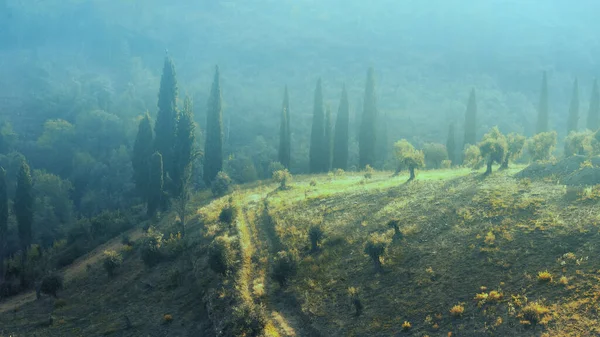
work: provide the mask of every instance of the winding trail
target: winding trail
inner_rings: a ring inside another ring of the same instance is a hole
[[[280,315],[286,318],[288,324],[292,326],[299,336],[317,337],[321,337],[321,333],[313,327],[309,316],[302,311],[298,300],[292,292],[280,288],[272,291],[267,290],[268,298],[268,304]],[[270,258],[267,263],[268,276],[270,274],[272,266],[272,257],[276,256],[278,252],[285,248],[276,232],[275,223],[269,213],[269,205],[268,196],[263,199],[263,204],[260,210],[259,224],[257,227],[260,237],[260,241],[266,243]],[[289,336],[296,336],[296,334],[288,335]]]

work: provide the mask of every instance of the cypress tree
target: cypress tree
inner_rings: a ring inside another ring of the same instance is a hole
[[[575,79],[569,111],[568,121],[567,136],[570,132],[578,130],[579,118],[579,94],[578,81],[579,80]]]
[[[387,115],[386,113],[378,119],[377,126],[377,133],[376,144],[377,142],[376,151],[376,161],[379,168],[383,168],[387,159],[388,153],[388,147],[387,124]]]
[[[291,138],[291,113],[289,101],[289,97],[287,85],[286,85],[284,93],[284,105],[287,112],[286,117],[287,115],[287,142],[289,154],[289,164],[291,167],[291,143],[292,145]]]
[[[195,127],[193,113],[193,105],[190,98],[186,97],[182,111],[181,111],[177,126],[177,132],[175,142],[175,163],[173,172],[174,172],[173,176],[175,196],[180,196],[184,194],[191,178],[192,164],[194,157]]]
[[[309,169],[310,173],[316,173],[323,172],[324,165],[325,149],[324,145],[325,141],[325,116],[324,112],[321,79],[319,78],[316,86],[314,98],[314,105],[312,126],[311,133],[311,140],[309,152]]]
[[[280,130],[280,140],[278,157],[279,161],[285,168],[289,169],[291,160],[291,134],[290,127],[289,104],[289,100],[288,91],[286,85],[284,93],[284,99],[282,108]]]
[[[165,59],[160,85],[158,103],[158,112],[155,127],[155,141],[154,150],[162,154],[165,166],[163,173],[163,179],[166,179],[168,175],[172,174],[173,161],[174,157],[174,145],[178,115],[177,104],[178,89],[175,69],[172,60],[167,56]]]
[[[33,205],[34,201],[32,187],[32,179],[29,166],[25,161],[23,161],[17,176],[17,183],[14,202],[14,209],[18,227],[18,232],[21,246],[23,262],[25,262],[26,253],[28,248],[31,244],[32,239]]]
[[[364,105],[359,137],[359,167],[363,169],[367,165],[373,166],[375,161],[377,117],[377,112],[375,92],[375,84],[373,67],[368,69],[367,80],[365,90]]]
[[[326,107],[325,128],[325,134],[324,149],[325,151],[324,156],[323,171],[326,172],[330,171],[332,158],[333,142],[333,134],[332,123],[331,110],[329,106]]]
[[[538,118],[537,123],[536,134],[538,133],[547,132],[549,127],[549,113],[548,96],[547,77],[546,72],[544,72],[542,81],[538,111]]]
[[[465,115],[465,121],[464,140],[463,149],[468,145],[476,145],[476,130],[477,110],[477,106],[475,89],[472,89],[469,96],[468,104],[467,109]]]
[[[348,162],[348,144],[349,122],[349,106],[347,94],[345,86],[343,88],[337,115],[336,119],[334,139],[334,144],[332,166],[335,169],[340,169],[347,170]]]
[[[455,132],[455,127],[454,123],[451,123],[449,127],[448,135],[446,145],[448,156],[454,166],[455,163],[456,157],[456,153]]]
[[[164,183],[163,179],[164,175],[163,164],[163,160],[162,156],[159,152],[155,152],[151,157],[150,164],[150,179],[148,189],[148,201],[147,212],[149,216],[154,216],[162,203],[163,193],[163,187]]]
[[[587,127],[589,130],[596,131],[600,126],[600,94],[597,79],[594,79],[593,87],[590,100],[590,103],[587,120]]]
[[[6,172],[4,168],[0,168],[0,285],[4,279],[4,266],[3,259],[4,259],[7,242],[8,228],[8,218],[9,214],[8,205],[8,199],[6,177]]]
[[[138,130],[133,149],[132,158],[133,176],[136,187],[139,193],[146,202],[148,198],[148,189],[150,177],[149,168],[150,159],[154,151],[152,147],[153,135],[149,113],[146,114],[139,124]]]
[[[222,113],[222,102],[219,69],[216,65],[215,73],[210,95],[208,101],[205,150],[204,177],[205,183],[208,187],[223,167],[223,136]]]
[[[177,199],[177,207],[182,229],[182,234],[185,235],[185,218],[187,203],[189,199],[189,191],[192,169],[192,165],[194,158],[195,128],[193,113],[193,106],[190,98],[186,97],[182,111],[181,111],[177,126],[177,133],[175,145],[175,155],[174,176],[173,176],[175,195]]]

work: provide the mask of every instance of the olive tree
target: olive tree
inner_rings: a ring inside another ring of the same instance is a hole
[[[410,173],[410,177],[407,181],[411,181],[415,179],[415,168],[422,168],[425,164],[424,159],[424,155],[423,151],[416,150],[412,144],[405,139],[402,139],[394,144],[395,155],[400,164],[408,169]]]

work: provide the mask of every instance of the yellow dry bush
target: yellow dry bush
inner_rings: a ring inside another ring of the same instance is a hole
[[[407,331],[411,329],[412,327],[411,323],[407,321],[404,321],[403,325],[402,323],[402,330]]]
[[[561,276],[561,278],[559,280],[559,284],[567,286],[569,281],[568,278],[566,276]]]
[[[489,231],[486,235],[484,240],[485,244],[490,245],[494,245],[496,237],[492,231]]]
[[[479,306],[483,305],[487,300],[489,295],[487,293],[483,292],[484,293],[478,293],[474,298],[478,305]]]
[[[547,322],[551,320],[551,318],[548,314],[550,313],[550,309],[542,304],[538,302],[531,302],[522,308],[520,316],[525,320],[535,324],[540,323]]]
[[[463,305],[461,304],[457,304],[450,309],[450,314],[454,317],[461,317],[464,313],[465,309]]]
[[[538,272],[538,281],[543,282],[551,282],[553,278],[551,273],[546,270],[547,271],[544,271]]]
[[[491,303],[495,303],[500,301],[503,297],[503,295],[501,292],[494,290],[493,290],[489,293],[487,301]]]

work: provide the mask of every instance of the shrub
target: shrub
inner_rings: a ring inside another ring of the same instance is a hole
[[[164,240],[162,246],[160,247],[168,258],[173,259],[180,255],[185,249],[185,242],[183,239],[181,232],[175,234],[171,233],[168,239]]]
[[[364,169],[364,178],[367,179],[371,179],[373,174],[376,171],[371,166],[367,164]]]
[[[117,252],[113,250],[106,250],[108,251],[104,251],[104,258],[103,265],[105,270],[106,270],[109,277],[113,277],[117,268],[122,264],[123,260],[122,256]]]
[[[526,141],[526,137],[522,135],[513,132],[507,135],[506,138],[508,147],[506,156],[502,165],[501,168],[507,169],[510,161],[514,161],[518,159],[522,154],[524,145]]]
[[[239,336],[256,337],[261,336],[264,329],[267,323],[266,314],[263,307],[258,305],[243,304],[235,307],[233,310],[233,319],[232,336]]]
[[[471,144],[472,145],[467,145],[463,153],[464,159],[463,164],[467,167],[476,170],[480,169],[483,165],[484,161],[482,157],[481,152],[479,147]]]
[[[591,155],[593,152],[594,132],[587,130],[582,132],[571,131],[565,139],[564,150],[564,154],[566,158],[573,155]]]
[[[371,235],[365,245],[364,251],[373,261],[375,265],[377,271],[380,271],[382,268],[381,258],[385,253],[390,241],[385,234],[375,234],[377,233]]]
[[[279,162],[275,161],[271,162],[270,162],[267,168],[267,172],[270,176],[274,176],[273,175],[276,171],[285,170],[286,168],[284,165]]]
[[[127,245],[126,245],[122,247],[121,252],[122,252],[128,255],[129,254],[132,252],[133,252],[133,246]]]
[[[441,164],[441,168],[446,169],[448,169],[452,167],[452,161],[450,160],[443,160]]]
[[[233,268],[235,256],[234,252],[231,246],[231,238],[224,236],[216,237],[209,247],[208,255],[210,268],[215,272],[222,275],[227,275]]]
[[[541,282],[551,282],[553,278],[550,272],[546,271],[543,271],[538,273],[538,280]]]
[[[546,316],[551,311],[547,307],[538,302],[530,302],[526,306],[522,308],[521,315],[523,319],[531,323],[536,324],[542,320],[544,316]]]
[[[569,280],[568,279],[566,276],[561,276],[559,280],[559,284],[564,285],[568,285]]]
[[[232,179],[234,181],[238,183],[246,183],[256,181],[258,178],[258,174],[255,166],[251,158],[244,154],[236,154],[231,156],[225,163],[226,169],[225,170]]]
[[[343,169],[339,168],[334,171],[334,176],[339,177],[343,177],[345,175],[345,171]]]
[[[274,172],[272,176],[274,181],[279,183],[281,189],[286,189],[287,187],[287,183],[292,180],[292,176],[287,169],[282,169],[284,170],[279,170]]]
[[[404,321],[403,325],[402,323],[402,330],[405,331],[409,331],[412,327],[411,323],[407,321]]]
[[[362,312],[363,306],[359,296],[359,288],[352,287],[348,287],[348,294],[352,305],[354,306],[355,310],[355,316],[360,316]]]
[[[309,184],[311,187],[315,187],[317,184],[317,183],[314,179],[312,180],[311,180]]]
[[[503,296],[504,295],[500,292],[495,290],[491,290],[493,291],[490,291],[488,296],[487,301],[491,303],[496,303],[502,300]]]
[[[424,160],[425,158],[426,167],[431,168],[436,168],[436,169],[441,167],[443,161],[448,160],[448,153],[446,149],[445,145],[437,143],[427,143],[423,146]]]
[[[537,134],[531,138],[526,142],[526,148],[531,157],[535,161],[543,161],[550,160],[552,156],[552,153],[557,143],[557,134],[555,130],[550,132],[545,132]]]
[[[218,197],[227,194],[230,190],[232,183],[232,182],[229,176],[224,172],[220,171],[217,175],[215,179],[212,183],[211,188],[213,195]]]
[[[478,306],[481,306],[486,303],[487,300],[490,294],[483,292],[482,293],[478,293],[474,298],[474,299],[478,304]]]
[[[141,241],[140,246],[140,253],[142,260],[147,267],[152,267],[161,262],[164,257],[160,249],[162,242],[163,238],[163,234],[157,231],[151,226],[144,237]]]
[[[42,293],[50,295],[57,298],[57,292],[62,289],[63,285],[63,279],[61,275],[56,273],[48,275],[42,279],[41,286],[40,288]]]
[[[224,207],[221,211],[219,215],[219,221],[226,224],[230,225],[232,224],[236,216],[235,207],[231,204],[230,203]]]
[[[282,287],[285,286],[291,277],[295,276],[297,269],[298,259],[295,253],[292,252],[280,251],[277,255],[274,262],[272,278],[273,277]]]
[[[463,305],[461,304],[457,304],[450,309],[450,312],[451,316],[456,317],[461,317],[464,313],[465,309]]]
[[[310,227],[308,234],[311,245],[311,250],[312,252],[316,252],[318,250],[324,236],[324,235],[323,231],[321,227],[317,225]]]

